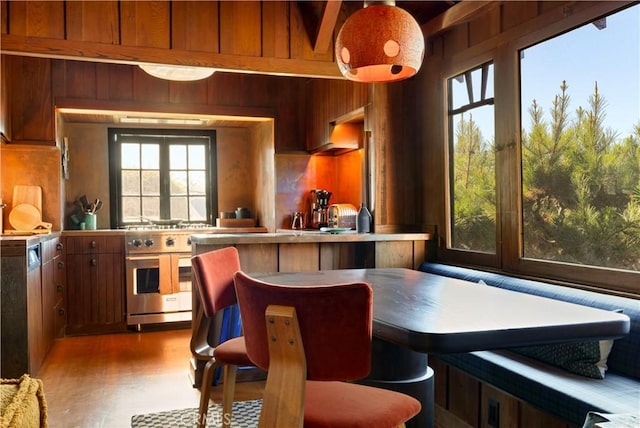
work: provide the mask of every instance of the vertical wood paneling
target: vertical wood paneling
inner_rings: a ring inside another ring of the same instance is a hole
[[[316,243],[312,243],[304,244],[297,243],[293,244],[279,244],[278,247],[279,252],[278,259],[278,272],[291,272],[314,271],[319,270],[319,248],[320,244]]]
[[[469,44],[469,33],[468,35],[469,28],[469,24],[461,24],[456,26],[454,30],[447,32],[443,34],[444,48],[445,56],[451,56],[468,48]]]
[[[502,50],[495,57],[496,83],[494,90],[495,98],[495,117],[500,119],[495,131],[496,171],[496,181],[501,184],[497,187],[497,200],[499,204],[497,220],[497,244],[496,251],[497,255],[503,262],[503,267],[511,268],[519,263],[520,253],[522,249],[519,222],[519,214],[521,210],[520,163],[521,156],[520,149],[520,109],[518,92],[519,88],[519,79],[518,75],[519,59],[516,53]]]
[[[311,101],[307,105],[307,148],[312,149],[329,141],[332,129],[330,122],[369,103],[369,85],[343,80],[332,80],[314,79],[307,82],[307,99]]]
[[[123,1],[120,3],[121,13],[121,36],[123,45],[132,46],[163,48],[170,48],[170,1]]]
[[[51,71],[52,75],[51,84],[51,91],[54,100],[58,97],[66,97],[66,71],[65,62],[63,61],[51,60]]]
[[[290,58],[290,32],[289,19],[291,3],[280,1],[262,1],[262,55],[266,57],[283,58]]]
[[[551,428],[571,428],[571,426],[560,419],[548,413],[546,413],[522,401],[519,401],[519,417],[518,426],[525,428],[534,428],[538,427]]]
[[[205,104],[207,103],[207,94],[208,82],[207,78],[202,80],[187,82],[169,82],[169,101],[174,104],[186,103]]]
[[[449,411],[470,425],[475,427],[479,426],[480,387],[480,383],[476,380],[457,368],[449,367],[449,386],[448,395]]]
[[[370,143],[371,149],[374,153],[374,161],[372,167],[372,173],[376,181],[375,186],[372,190],[376,193],[373,198],[376,204],[372,206],[375,225],[383,224],[389,224],[389,207],[391,206],[392,196],[395,188],[393,183],[389,174],[389,168],[391,165],[386,164],[392,154],[389,154],[392,144],[389,143],[389,122],[388,118],[390,106],[388,87],[386,84],[373,84],[371,90],[371,97],[370,102],[375,108],[370,109],[368,121],[371,125],[371,134]]]
[[[64,1],[40,1],[36,2],[26,1],[11,1],[9,6],[8,29],[13,34],[31,37],[41,37],[57,39],[63,39],[65,35],[64,32]]]
[[[272,100],[276,102],[277,118],[276,124],[277,130],[275,137],[276,146],[279,151],[290,150],[299,150],[305,147],[306,122],[305,121],[307,105],[307,100],[305,91],[306,85],[306,79],[296,78],[297,79],[281,78],[277,78],[277,96]],[[272,86],[268,83],[265,84]]]
[[[541,2],[535,1],[522,1],[518,2],[503,2],[501,6],[501,23],[502,31],[505,31],[531,19],[535,18],[538,14],[539,4]]]
[[[227,54],[257,56],[261,56],[261,34],[262,30],[261,11],[261,2],[248,2],[240,1],[238,2],[224,2],[220,3],[220,53]]]
[[[193,2],[179,1],[171,3],[172,23],[172,48],[177,49],[210,52],[218,53],[220,51],[218,34],[219,28],[219,1],[201,1]]]
[[[96,98],[102,100],[109,99],[109,84],[108,86],[109,78],[109,64],[105,63],[96,63]]]
[[[97,98],[97,88],[96,71],[97,63],[78,61],[71,66],[67,68],[66,77],[66,97],[79,98],[89,96],[93,98]]]
[[[8,32],[7,8],[7,0],[0,0],[0,33],[3,34],[7,34]]]
[[[10,113],[11,100],[14,96],[11,90],[12,85],[10,83],[10,61],[6,60],[10,57],[5,55],[0,55],[0,93],[3,96],[0,96],[0,132],[2,135],[2,141],[6,138],[12,138],[11,120]]]
[[[266,121],[258,124],[250,129],[250,133],[253,149],[251,160],[257,167],[252,175],[254,182],[253,205],[260,214],[259,223],[273,232],[278,226],[276,222],[277,217],[276,208],[281,210],[281,207],[276,205],[276,169],[274,151],[274,127],[275,121]],[[281,123],[279,126],[284,129],[286,125]]]
[[[51,89],[51,60],[43,58],[19,57],[11,57],[10,66],[10,75],[21,77],[12,79],[12,94],[14,94],[9,103],[10,107],[13,134],[11,139],[18,140],[30,140],[49,141],[53,140],[54,131],[52,94]]]
[[[139,102],[147,102],[168,103],[169,99],[169,89],[170,81],[153,77],[152,77],[138,67],[133,67],[133,100]]]
[[[414,265],[413,258],[413,241],[383,241],[375,243],[375,268],[386,268],[390,267],[399,268],[406,268],[413,269]]]
[[[481,421],[480,428],[504,428],[517,427],[521,426],[518,422],[518,400],[514,397],[483,382],[481,388],[481,406],[480,415]],[[499,402],[498,415],[498,426],[489,423],[489,404],[490,400]]]
[[[499,7],[495,7],[486,13],[483,19],[475,20],[469,23],[469,45],[473,46],[487,39],[500,33],[501,29],[501,10]]]
[[[109,64],[108,67],[108,78],[107,82],[108,88],[108,99],[116,101],[123,100],[133,100],[133,74],[135,70],[136,72],[138,68],[127,65]]]
[[[447,398],[448,376],[448,365],[430,355],[428,359],[428,364],[434,371],[434,400],[435,404],[445,409],[447,408]]]
[[[112,1],[71,1],[66,3],[66,31],[68,40],[72,40],[114,44],[120,44],[120,26],[118,10],[118,2]]]
[[[246,245],[237,245],[242,270],[249,273],[254,272],[278,272],[278,244],[248,244]]]
[[[27,273],[27,303],[28,307],[27,312],[27,329],[29,353],[29,373],[38,374],[45,355],[44,343],[42,339],[43,335],[43,323],[42,290],[41,273],[40,269],[36,269]]]

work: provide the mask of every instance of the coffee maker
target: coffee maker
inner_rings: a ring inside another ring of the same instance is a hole
[[[322,227],[326,227],[328,223],[328,212],[329,200],[332,194],[330,191],[322,189],[315,189],[310,191],[310,210],[309,227],[315,229]]]

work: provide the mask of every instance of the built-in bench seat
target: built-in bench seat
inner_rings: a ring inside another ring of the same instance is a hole
[[[482,286],[493,286],[609,310],[621,310],[631,318],[630,335],[615,340],[607,361],[608,370],[602,380],[571,373],[563,369],[508,350],[480,351],[468,353],[436,355],[438,359],[539,409],[554,415],[573,426],[582,426],[588,411],[607,413],[640,413],[640,300],[613,296],[499,274],[429,262],[425,262],[418,269],[422,271],[487,284]]]

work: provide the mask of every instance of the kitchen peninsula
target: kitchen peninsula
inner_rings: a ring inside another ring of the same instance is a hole
[[[316,231],[287,231],[272,233],[237,234],[195,234],[191,236],[193,255],[232,245],[238,248],[243,269],[248,272],[300,271],[374,267],[394,267],[417,268],[426,257],[427,249],[427,242],[434,238],[432,233],[383,233],[361,234],[351,232],[335,234]]]
[[[318,271],[339,269],[392,267],[415,269],[427,258],[428,244],[434,240],[434,233],[381,233],[359,234],[352,232],[334,234],[317,231],[280,230],[274,233],[232,234],[203,233],[191,235],[192,253],[194,255],[233,245],[238,249],[242,270],[248,273],[271,272],[291,272]],[[195,387],[200,385],[204,362],[191,359],[191,377]],[[197,288],[193,288],[193,319],[197,319],[196,313],[202,310]]]

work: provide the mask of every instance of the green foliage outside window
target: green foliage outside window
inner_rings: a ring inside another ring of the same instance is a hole
[[[495,158],[493,142],[489,142],[484,139],[481,131],[470,114],[468,120],[463,113],[456,122],[454,151],[453,156],[453,223],[452,244],[454,248],[484,252],[495,253],[496,231]]]
[[[532,125],[530,129],[522,131],[522,206],[524,241],[523,255],[529,258],[640,271],[640,120],[634,127],[633,134],[621,137],[618,132],[605,126],[606,98],[598,92],[597,82],[586,106],[572,111],[567,82],[562,82],[559,92],[554,98],[548,120],[535,99],[528,111]],[[495,252],[496,210],[494,151],[494,143],[484,139],[471,114],[467,119],[462,115],[456,120],[453,153],[453,248]]]
[[[564,81],[553,102],[549,120],[545,120],[543,112],[534,100],[529,110],[532,121],[532,129],[522,131],[523,217],[524,257],[632,270],[640,270],[640,121],[635,125],[633,134],[621,138],[617,132],[603,125],[606,114],[606,99],[599,93],[597,83],[586,108],[578,107],[571,118],[569,87]]]

